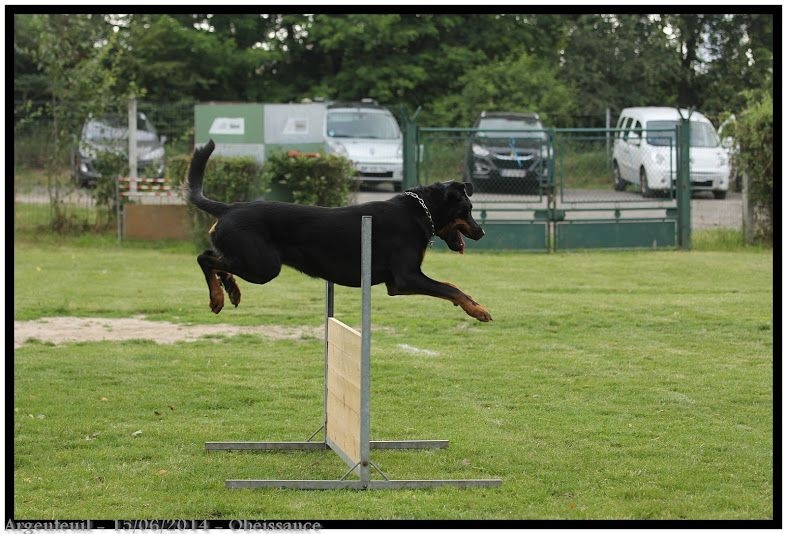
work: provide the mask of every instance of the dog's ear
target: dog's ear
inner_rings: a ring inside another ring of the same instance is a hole
[[[463,185],[464,185],[467,196],[470,197],[473,195],[474,187],[473,189],[473,184],[470,182],[464,182]]]

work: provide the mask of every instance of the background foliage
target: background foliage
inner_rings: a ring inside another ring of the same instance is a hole
[[[736,126],[737,137],[740,144],[740,150],[737,156],[739,165],[750,177],[750,195],[755,206],[756,228],[759,238],[768,241],[772,240],[773,228],[773,104],[772,95],[767,93],[761,94],[754,93],[750,95],[750,103]]]
[[[740,111],[746,104],[743,90],[771,86],[773,62],[773,14],[764,13],[722,14],[474,14],[193,14],[67,15],[14,15],[14,100],[48,100],[63,84],[53,84],[39,53],[46,42],[65,43],[66,60],[58,65],[73,74],[68,82],[90,87],[96,80],[122,94],[135,87],[153,101],[198,100],[285,102],[320,96],[348,100],[371,97],[389,106],[423,107],[422,119],[426,125],[464,126],[479,108],[526,107],[547,115],[587,114],[634,105],[693,105],[714,117],[726,111]]]
[[[272,153],[267,160],[263,173],[265,184],[279,184],[292,193],[292,200],[296,203],[330,207],[348,205],[349,195],[356,183],[353,177],[354,169],[351,162],[346,158],[331,154],[327,155],[305,154],[295,151],[286,152],[282,150]]]

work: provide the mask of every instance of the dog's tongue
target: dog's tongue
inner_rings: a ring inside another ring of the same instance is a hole
[[[459,240],[459,254],[463,254],[465,247],[465,242],[461,233],[457,232]]]

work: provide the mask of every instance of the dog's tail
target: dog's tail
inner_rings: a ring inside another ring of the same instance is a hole
[[[228,204],[206,198],[203,194],[203,180],[207,162],[215,147],[213,140],[211,138],[206,145],[201,148],[195,149],[188,171],[188,198],[195,206],[208,213],[218,218],[226,212],[230,207]]]

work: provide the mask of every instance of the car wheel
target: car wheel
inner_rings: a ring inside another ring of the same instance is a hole
[[[713,195],[715,199],[722,200],[726,198],[727,192],[728,191],[713,191]]]
[[[622,177],[620,173],[619,166],[616,160],[613,164],[613,186],[614,190],[619,191],[623,191],[626,189],[627,183]]]
[[[647,198],[653,196],[653,192],[649,187],[648,183],[646,170],[642,166],[640,169],[640,192],[642,196]]]

